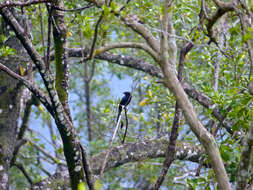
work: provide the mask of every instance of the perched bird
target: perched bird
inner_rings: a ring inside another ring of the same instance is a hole
[[[126,123],[126,127],[124,135],[122,142],[124,145],[125,138],[127,133],[128,123],[127,113],[126,106],[130,103],[132,96],[130,92],[126,92],[122,93],[125,94],[123,98],[121,100],[119,106],[118,114],[117,119],[117,123],[118,125],[120,115],[122,114],[122,110],[125,110]],[[122,130],[124,123],[123,125],[123,121],[121,121],[121,128]]]
[[[118,122],[118,121],[123,109],[125,109],[128,104],[130,103],[132,96],[130,92],[126,92],[122,93],[125,94],[122,98],[120,102],[118,111],[117,124]]]

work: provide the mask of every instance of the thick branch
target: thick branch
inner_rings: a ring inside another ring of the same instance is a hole
[[[14,1],[16,2],[10,1],[5,1],[5,3],[0,3],[0,9],[7,7],[19,6],[22,7],[33,5],[33,4],[46,3],[52,2],[52,0],[30,0],[26,2],[20,1]]]
[[[70,119],[69,114],[66,113],[61,103],[57,91],[56,93],[54,77],[49,68],[47,70],[44,62],[39,54],[36,50],[31,41],[26,35],[23,28],[21,26],[13,15],[7,8],[2,8],[4,9],[0,9],[0,13],[3,17],[6,22],[11,26],[17,37],[19,39],[36,66],[41,76],[46,87],[51,100],[53,109],[55,114],[54,115],[55,122],[61,135],[64,147],[64,152],[66,160],[68,164],[68,168],[71,176],[72,185],[73,183],[76,187],[73,189],[77,188],[77,184],[84,179],[84,172],[81,166],[82,162],[80,156],[76,158],[76,155],[81,155],[80,154],[79,141],[74,127]]]
[[[165,3],[163,15],[162,25],[161,48],[161,60],[162,61],[158,62],[164,75],[164,83],[167,88],[169,88],[175,97],[177,102],[179,106],[182,110],[184,114],[185,118],[191,129],[196,136],[208,155],[211,161],[212,165],[219,187],[224,190],[231,190],[228,177],[218,148],[214,138],[204,127],[200,121],[196,112],[192,104],[186,94],[183,88],[176,75],[174,70],[173,65],[168,58],[168,45],[167,36],[168,18],[169,20],[168,13],[168,0]]]
[[[164,157],[168,143],[168,140],[162,139],[157,140],[147,140],[142,142],[134,143],[126,143],[122,145],[112,148],[111,152],[108,159],[105,169],[106,172],[111,169],[128,163],[142,161],[148,159]],[[190,160],[188,161],[198,162],[200,157],[203,153],[203,149],[199,146],[189,143],[182,142],[178,142],[176,146],[176,153],[175,159],[182,160]],[[64,178],[67,183],[68,176],[67,172],[62,172],[63,177],[59,172],[46,179],[38,183],[34,186],[41,187],[41,189],[45,189],[51,185],[48,184],[54,184],[57,186],[66,185],[64,184],[57,184],[58,180],[56,179]],[[105,151],[93,156],[90,161],[91,168],[94,174],[99,174],[104,158],[107,152]]]
[[[178,102],[176,102],[173,123],[171,131],[169,143],[166,152],[165,159],[163,163],[162,169],[159,175],[155,184],[152,188],[152,190],[158,190],[162,184],[168,171],[168,170],[172,163],[174,159],[176,145],[176,141],[178,136],[178,131],[180,116],[180,114]],[[161,61],[167,61],[164,59],[167,59],[168,55],[168,47],[167,42],[168,44],[168,39],[167,32],[168,34],[168,29],[170,29],[170,33],[174,32],[174,28],[172,22],[172,12],[168,13],[169,4],[169,0],[166,0],[164,4],[164,8],[162,24],[161,46]],[[172,38],[170,44],[169,42],[170,52],[170,64],[175,66],[176,62],[177,46],[176,48],[175,42]],[[182,72],[180,72],[181,76]]]
[[[161,78],[163,77],[161,70],[157,67],[146,62],[141,59],[136,58],[132,56],[119,55],[108,53],[102,53],[100,54],[95,56],[96,59],[104,60],[110,62],[110,63],[114,63],[122,66],[126,66],[132,68],[145,72],[153,76]],[[85,48],[84,49],[78,48],[69,48],[68,50],[70,58],[71,57],[82,57],[82,54],[84,54],[84,57],[88,55],[89,49]],[[53,56],[52,54],[51,59],[54,59],[54,55]]]
[[[111,63],[117,64],[123,66],[133,68],[142,71],[151,75],[159,78],[163,78],[163,75],[160,68],[155,66],[135,57],[131,56],[119,55],[108,53],[102,53],[94,57],[97,59],[104,60],[105,60]],[[200,104],[208,109],[213,109],[212,115],[220,122],[221,122],[222,126],[231,134],[233,133],[231,127],[228,123],[224,122],[224,118],[219,109],[216,105],[212,103],[211,98],[202,93],[199,92],[188,83],[184,82],[182,85],[185,91],[188,95],[189,96],[199,102]],[[83,52],[84,56],[88,54],[89,50],[85,48],[86,49],[76,48],[69,48],[68,50],[70,58],[71,57],[82,57]],[[55,58],[52,54],[51,59]],[[187,52],[187,48],[190,48],[190,46],[185,48]]]
[[[218,7],[217,11],[210,17],[209,16],[208,21],[206,25],[207,29],[208,35],[210,38],[210,40],[216,43],[215,38],[213,35],[213,33],[212,29],[213,25],[217,22],[218,19],[222,17],[225,13],[232,11],[234,11],[234,6],[232,2],[230,3],[225,3],[218,0],[214,0],[214,1]]]
[[[146,41],[149,46],[156,52],[158,53],[160,50],[159,46],[159,42],[145,26],[146,25],[141,24],[140,21],[136,15],[130,15],[126,17],[121,17],[121,18],[127,26],[128,26],[134,31],[141,35]]]
[[[112,49],[119,48],[136,48],[141,49],[145,51],[152,56],[155,60],[159,60],[158,55],[155,51],[150,48],[150,47],[143,43],[131,42],[118,42],[114,44],[110,44],[104,47],[99,48],[94,51],[94,56],[96,56]]]
[[[169,144],[167,149],[165,159],[163,163],[163,167],[158,178],[154,187],[153,188],[154,190],[158,190],[162,184],[169,168],[173,161],[174,161],[176,145],[176,141],[178,137],[178,131],[180,119],[180,111],[178,103],[176,101],[175,108],[174,117],[170,138]],[[186,54],[192,49],[193,45],[193,43],[192,42],[188,42],[181,50],[180,53],[180,57],[178,67],[178,80],[181,82],[183,78],[183,74],[184,62]],[[173,58],[171,59],[176,59],[174,58]]]

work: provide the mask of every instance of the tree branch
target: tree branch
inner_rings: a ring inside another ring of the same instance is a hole
[[[206,25],[208,34],[206,35],[210,38],[210,42],[214,42],[217,46],[218,45],[214,36],[213,35],[212,27],[217,21],[220,18],[226,13],[232,11],[234,11],[234,7],[233,2],[227,3],[222,2],[218,0],[213,0],[218,7],[217,11],[210,17],[209,16],[208,21]]]
[[[38,150],[44,155],[48,158],[52,160],[55,164],[59,164],[64,165],[66,166],[67,165],[63,162],[61,162],[58,160],[53,156],[49,153],[45,151],[45,150],[35,143],[30,140],[28,140],[32,145],[33,146]]]
[[[90,190],[94,190],[94,183],[92,169],[91,171],[90,164],[89,159],[88,159],[86,151],[80,143],[80,147],[82,155],[82,160],[85,173],[86,181],[88,185]]]
[[[131,29],[139,34],[145,39],[147,43],[154,51],[158,53],[160,51],[159,42],[146,27],[142,24],[140,22],[139,18],[135,15],[129,15],[126,17],[121,17],[121,18],[125,24],[131,28]]]
[[[33,183],[33,182],[27,171],[25,169],[22,164],[18,163],[14,163],[14,167],[15,165],[24,175],[32,187]]]
[[[51,102],[49,98],[46,94],[44,94],[42,89],[41,89],[33,83],[32,82],[27,80],[23,77],[19,75],[12,71],[4,65],[1,62],[0,65],[0,70],[4,71],[6,73],[13,78],[18,80],[24,84],[34,95],[38,98],[51,114],[54,115],[54,111],[53,113]]]
[[[180,119],[180,112],[178,103],[176,101],[175,107],[174,118],[170,136],[169,144],[166,151],[165,159],[163,163],[163,167],[158,178],[157,179],[156,183],[152,189],[157,190],[159,189],[163,182],[168,170],[170,166],[174,160],[176,149],[176,142],[178,135],[178,131]],[[178,80],[181,82],[183,78],[184,61],[185,59],[186,54],[192,49],[193,45],[193,43],[192,42],[188,42],[181,50],[180,53],[180,57],[178,67]]]
[[[90,53],[89,56],[88,56],[86,61],[92,59],[94,56],[94,51],[97,39],[98,32],[98,28],[103,19],[103,15],[104,13],[102,12],[95,26],[93,41],[91,47]]]
[[[248,183],[249,171],[250,164],[252,156],[253,138],[253,121],[247,134],[247,138],[246,138],[244,143],[243,144],[242,152],[241,154],[241,158],[238,169],[237,178],[237,185],[236,189],[239,190],[244,190]]]
[[[214,138],[204,127],[200,121],[196,112],[192,104],[186,94],[175,73],[173,66],[168,57],[167,35],[168,19],[168,9],[167,5],[169,4],[167,0],[165,3],[163,15],[162,25],[161,48],[161,60],[159,64],[164,75],[164,84],[174,95],[179,106],[182,110],[184,114],[185,118],[191,129],[200,142],[203,146],[211,161],[212,165],[219,187],[224,190],[231,190],[228,177],[225,168],[218,148]]]
[[[158,190],[162,184],[170,166],[174,160],[175,150],[176,141],[178,136],[178,131],[180,116],[179,106],[177,100],[175,107],[174,118],[172,127],[168,146],[166,150],[165,159],[162,168],[155,184],[151,189],[152,190]],[[161,62],[166,62],[166,60],[168,60],[168,37],[167,33],[170,28],[170,33],[175,32],[174,29],[172,22],[172,12],[168,13],[169,4],[172,4],[167,0],[166,0],[164,4],[164,8],[162,24],[161,45],[160,50],[161,48]],[[174,40],[170,39],[172,41],[169,43],[170,51],[170,64],[175,66],[176,62],[177,48]],[[182,78],[182,72],[180,72],[180,77],[178,74],[178,77]],[[182,68],[184,67],[179,67]]]
[[[16,1],[15,2],[11,1],[5,1],[5,3],[0,3],[0,9],[2,9],[6,7],[10,7],[9,8],[14,6],[18,6],[22,7],[29,6],[34,4],[45,3],[49,3],[53,1],[51,0],[29,0],[28,2]]]
[[[53,115],[58,129],[61,135],[64,147],[64,154],[68,165],[68,169],[71,177],[72,187],[77,188],[78,183],[84,179],[84,172],[81,166],[82,162],[80,156],[75,160],[75,155],[80,155],[79,148],[79,141],[74,127],[71,121],[68,113],[66,113],[55,88],[55,83],[54,76],[51,72],[50,69],[46,69],[45,63],[39,54],[36,50],[31,41],[24,32],[24,30],[17,21],[13,14],[6,8],[2,8],[4,9],[0,9],[0,13],[5,21],[9,24],[24,47],[27,51],[37,68],[42,78],[48,92],[50,99],[52,103],[52,107],[55,114]]]
[[[96,56],[112,49],[119,48],[136,48],[141,49],[145,51],[152,56],[155,60],[159,60],[159,55],[147,45],[145,43],[129,42],[117,42],[117,43],[106,45],[108,46],[102,47],[101,47],[95,50],[94,52],[94,56]]]
[[[60,11],[67,12],[77,12],[82,11],[89,8],[93,7],[94,5],[93,6],[90,2],[88,5],[80,8],[70,9],[65,9],[58,7],[54,5],[52,5],[53,8]]]
[[[118,167],[124,164],[134,162],[143,161],[147,159],[158,158],[165,156],[166,149],[169,142],[165,139],[160,139],[156,140],[147,140],[142,142],[132,143],[126,143],[117,147],[113,147],[109,155],[107,163],[105,169],[107,171],[113,168]],[[178,142],[176,145],[175,159],[182,160],[187,160],[195,162],[198,162],[200,158],[203,153],[203,149],[199,146],[190,143],[182,142]],[[33,187],[41,187],[41,189],[46,189],[50,185],[54,184],[59,187],[63,186],[66,187],[66,184],[62,184],[62,180],[56,180],[59,179],[63,179],[67,184],[68,180],[68,172],[63,171],[61,174],[57,173],[35,184]],[[102,164],[104,160],[105,154],[106,156],[106,151],[105,151],[91,157],[89,162],[90,162],[91,169],[94,174],[98,175],[101,170]]]
[[[104,60],[114,64],[119,64],[117,65],[133,68],[142,71],[149,74],[154,77],[163,78],[163,75],[160,68],[148,63],[147,62],[132,56],[119,55],[108,53],[102,53],[94,57],[97,59]],[[211,98],[202,93],[199,92],[188,83],[184,82],[183,82],[182,86],[187,94],[193,99],[195,100],[203,106],[208,109],[213,109],[212,115],[213,115],[230,134],[233,134],[233,132],[230,125],[226,122],[224,122],[224,117],[221,113],[219,109],[216,105],[212,103]],[[85,55],[87,55],[89,51],[87,48],[82,49],[80,48],[69,48],[68,50],[70,58],[71,57],[82,57],[82,53]],[[53,57],[55,56],[51,55],[51,59],[55,58]],[[190,45],[189,47],[186,48],[190,48]]]

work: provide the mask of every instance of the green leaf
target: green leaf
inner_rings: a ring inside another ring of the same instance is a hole
[[[53,136],[53,140],[56,140],[57,138],[55,134],[51,135]]]
[[[63,148],[61,147],[59,148],[58,148],[57,152],[61,154],[63,153]]]

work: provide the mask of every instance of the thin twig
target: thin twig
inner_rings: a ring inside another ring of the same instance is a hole
[[[45,151],[45,150],[35,143],[29,140],[30,143],[38,150],[44,155],[48,158],[52,160],[54,163],[59,164],[66,165],[66,164],[61,162],[61,161],[58,160],[53,156],[49,153]]]
[[[112,149],[112,146],[118,130],[121,119],[121,117],[122,111],[119,116],[119,118],[116,126],[112,137],[111,138],[109,147],[106,153],[106,155],[103,162],[100,173],[99,178],[100,179],[101,179],[107,162],[107,160]]]
[[[26,139],[22,139],[17,141],[15,146],[14,149],[12,158],[10,164],[11,167],[14,166],[15,162],[16,162],[17,156],[21,147],[28,141]]]
[[[94,36],[92,44],[90,53],[87,59],[85,60],[89,60],[93,58],[93,55],[97,39],[98,31],[99,26],[102,21],[103,17],[103,14],[105,13],[102,12],[95,26],[95,29]]]
[[[24,175],[32,187],[33,183],[33,182],[27,171],[25,169],[22,164],[18,163],[15,163],[14,166],[16,166]]]
[[[120,11],[124,10],[126,6],[131,0],[127,0],[127,1],[120,9]]]
[[[42,12],[41,5],[39,5],[39,11],[40,25],[40,31],[42,39],[42,46],[45,47],[45,40],[44,31],[43,16]],[[46,57],[46,54],[44,50],[43,52],[43,56]]]
[[[47,46],[47,50],[46,65],[46,69],[49,69],[50,63],[50,55],[51,39],[51,28],[52,24],[51,26],[52,22],[52,9],[49,5],[45,6],[47,7],[48,13],[48,31]]]
[[[90,167],[90,164],[88,160],[87,154],[85,150],[81,144],[82,143],[79,143],[80,147],[80,149],[82,156],[82,161],[85,173],[86,180],[90,190],[94,190],[94,183],[93,178],[92,171]]]

